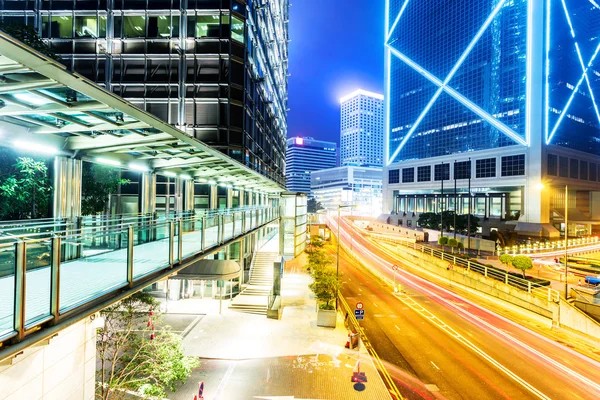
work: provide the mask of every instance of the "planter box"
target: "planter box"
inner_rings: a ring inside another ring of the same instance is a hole
[[[317,312],[317,326],[335,328],[337,319],[337,310],[323,310],[319,309]]]

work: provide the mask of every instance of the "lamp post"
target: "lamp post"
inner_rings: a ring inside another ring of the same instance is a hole
[[[337,212],[337,244],[336,265],[336,280],[339,280],[339,268],[340,248],[340,244],[341,240],[340,233],[341,217],[340,213],[342,208],[350,208],[354,206],[352,205],[338,205]],[[336,296],[336,310],[337,308],[337,304],[338,300]]]

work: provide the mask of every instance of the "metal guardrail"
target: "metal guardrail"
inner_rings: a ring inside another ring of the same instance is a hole
[[[18,342],[47,324],[56,325],[65,317],[71,317],[80,309],[87,309],[95,301],[114,297],[126,290],[147,282],[152,283],[152,277],[159,275],[201,254],[223,245],[227,242],[265,225],[279,217],[279,207],[254,207],[242,209],[225,209],[210,213],[190,215],[171,219],[143,219],[136,223],[121,223],[96,226],[87,226],[69,231],[52,232],[52,235],[31,234],[8,243],[0,243],[0,292],[10,300],[0,303],[0,347],[8,340]]]
[[[426,246],[418,244],[413,240],[400,238],[377,237],[377,240],[394,244],[399,244],[412,249],[439,259],[443,261],[448,261],[453,266],[457,265],[464,268],[468,271],[472,271],[525,291],[539,298],[557,303],[559,302],[560,296],[559,292],[547,286],[516,277],[495,267],[489,267],[480,263],[462,258],[452,254],[448,254],[443,251]]]

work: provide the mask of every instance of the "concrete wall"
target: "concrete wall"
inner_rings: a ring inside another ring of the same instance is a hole
[[[561,299],[559,315],[559,321],[560,325],[586,334],[596,338],[600,338],[600,324],[588,316],[580,310],[571,304]]]
[[[71,326],[62,331],[47,344],[29,348],[22,354],[4,364],[0,365],[0,400],[28,400],[32,399],[55,400],[94,400],[96,361],[96,333],[90,319],[86,319]]]
[[[379,233],[396,234],[402,237],[406,238],[415,239],[418,241],[424,241],[425,232],[423,230],[419,230],[400,226],[396,226],[379,222],[373,221],[368,224],[373,230],[373,232]]]

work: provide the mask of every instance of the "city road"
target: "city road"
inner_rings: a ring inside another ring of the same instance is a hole
[[[600,363],[588,358],[479,306],[462,297],[430,283],[400,268],[397,274],[398,282],[403,285],[403,293],[397,296],[392,293],[390,287],[345,256],[340,264],[345,283],[343,293],[351,307],[359,300],[364,303],[365,319],[362,323],[369,340],[381,358],[388,363],[388,370],[397,383],[399,390],[408,398],[539,399],[594,399],[600,397]],[[371,268],[391,278],[393,274],[391,266],[400,262],[361,236],[359,232],[350,233],[351,227],[344,222],[342,226],[342,241],[349,247],[352,240],[352,253]],[[335,221],[331,221],[331,227],[336,231]]]

